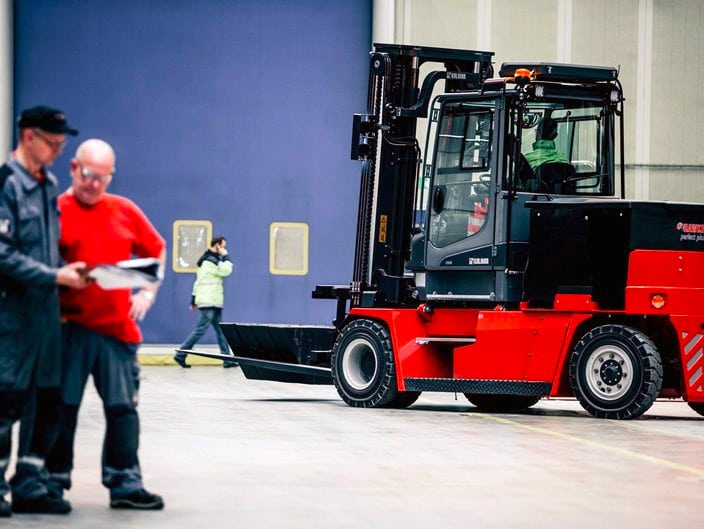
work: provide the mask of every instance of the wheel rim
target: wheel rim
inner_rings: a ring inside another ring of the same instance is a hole
[[[590,391],[604,401],[614,401],[623,397],[631,388],[633,384],[633,363],[631,358],[625,350],[613,343],[596,348],[589,356],[586,363],[586,381]]]
[[[345,380],[350,387],[357,391],[363,391],[369,388],[372,384],[376,376],[378,368],[377,359],[373,346],[366,340],[362,338],[357,338],[349,343],[344,349],[342,361],[342,369]]]

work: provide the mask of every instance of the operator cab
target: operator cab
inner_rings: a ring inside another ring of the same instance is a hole
[[[440,95],[433,101],[426,145],[425,166],[419,182],[416,206],[421,210],[419,232],[413,241],[410,268],[414,272],[420,300],[426,301],[497,304],[523,302],[523,282],[528,253],[530,212],[525,203],[537,200],[583,200],[589,197],[615,197],[614,131],[622,96],[616,69],[539,63],[530,65],[504,64],[500,72],[501,78],[486,81],[481,90]]]

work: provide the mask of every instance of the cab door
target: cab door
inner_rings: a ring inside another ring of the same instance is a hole
[[[494,146],[497,133],[495,100],[465,100],[449,97],[440,101],[433,147],[435,152],[425,158],[434,162],[425,170],[430,176],[429,203],[426,230],[426,295],[428,299],[467,300],[494,300],[494,235],[495,213],[494,208],[496,155]]]

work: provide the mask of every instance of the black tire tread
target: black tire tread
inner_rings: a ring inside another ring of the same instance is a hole
[[[386,404],[384,406],[385,408],[398,409],[403,409],[407,408],[417,401],[421,394],[421,392],[417,391],[409,391],[407,392],[397,392],[397,395]]]
[[[375,408],[389,406],[399,394],[397,387],[393,350],[390,335],[385,326],[373,320],[363,319],[357,319],[346,325],[339,334],[334,344],[331,359],[333,382],[339,395],[350,407]],[[377,339],[383,350],[384,362],[379,368],[382,372],[380,382],[371,394],[367,396],[359,397],[348,393],[339,378],[340,376],[336,368],[336,361],[339,350],[339,344],[347,338],[352,333],[356,334],[360,333]]]
[[[610,324],[597,327],[586,333],[576,345],[572,355],[569,371],[570,384],[577,399],[585,410],[597,418],[614,419],[631,419],[639,417],[650,408],[659,394],[662,385],[663,375],[663,368],[660,355],[653,341],[641,332],[634,328],[618,324]],[[581,391],[578,381],[577,365],[580,358],[590,344],[595,340],[610,335],[616,336],[636,350],[642,363],[643,379],[640,388],[631,400],[624,405],[613,409],[605,409],[596,405],[590,401],[588,396]]]
[[[513,413],[523,411],[534,405],[540,400],[541,396],[506,395],[491,394],[465,393],[467,400],[481,410],[496,413]]]

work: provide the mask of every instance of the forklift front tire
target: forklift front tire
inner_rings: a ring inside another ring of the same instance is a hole
[[[574,394],[584,409],[595,417],[610,419],[630,419],[638,417],[650,408],[660,392],[663,378],[663,369],[660,355],[654,343],[645,335],[634,328],[617,324],[611,324],[597,327],[589,331],[580,339],[573,352],[570,364],[570,381]]]
[[[351,407],[407,407],[416,399],[398,392],[397,387],[393,350],[390,336],[386,327],[376,321],[365,319],[357,319],[346,325],[339,334],[332,351],[331,361],[333,382],[341,398]]]

